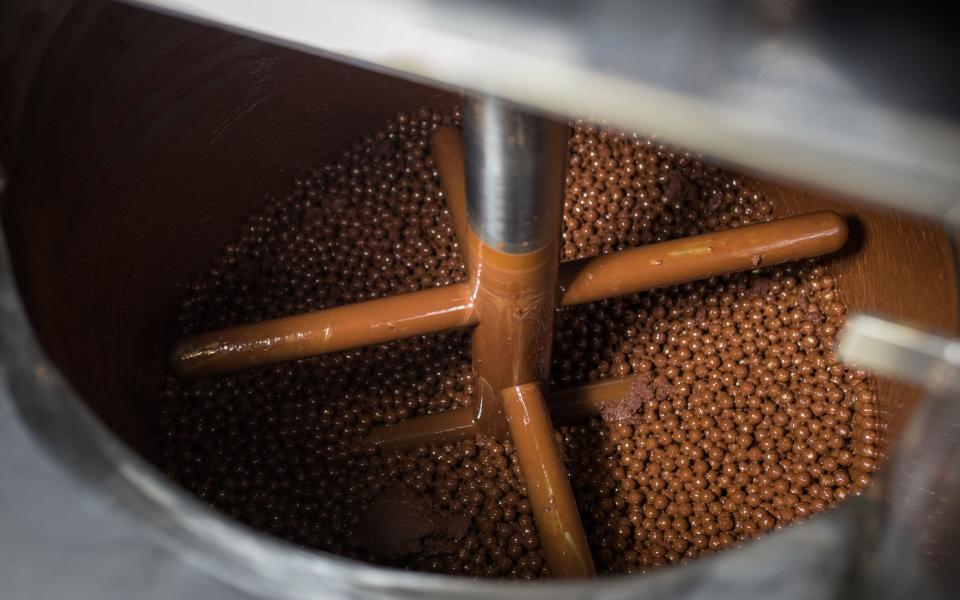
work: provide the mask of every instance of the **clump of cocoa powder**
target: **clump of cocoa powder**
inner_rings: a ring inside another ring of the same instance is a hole
[[[674,388],[663,379],[656,379],[649,373],[643,373],[634,376],[630,391],[621,398],[607,403],[601,408],[601,417],[603,421],[613,423],[637,423],[642,416],[642,412],[645,407],[654,411],[660,402],[669,400]]]

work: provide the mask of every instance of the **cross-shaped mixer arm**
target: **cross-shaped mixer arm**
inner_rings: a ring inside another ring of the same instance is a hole
[[[830,253],[844,246],[848,233],[845,220],[833,212],[820,212],[635,248],[595,258],[559,263],[560,202],[567,129],[563,125],[525,113],[502,101],[487,96],[465,102],[463,136],[453,128],[439,128],[432,138],[433,152],[469,280],[463,283],[191,336],[177,344],[172,360],[175,371],[186,377],[207,376],[473,325],[473,360],[478,392],[471,406],[373,428],[366,441],[386,448],[460,439],[482,433],[500,438],[512,436],[548,564],[554,576],[587,576],[595,574],[589,549],[553,430],[551,416],[560,423],[598,415],[605,404],[623,397],[633,385],[633,377],[602,381],[546,396],[555,308],[577,304]]]

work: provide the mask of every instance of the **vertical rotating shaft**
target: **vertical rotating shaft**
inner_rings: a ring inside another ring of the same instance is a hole
[[[548,380],[559,261],[560,202],[568,131],[566,126],[524,113],[495,98],[484,97],[465,101],[463,116],[466,174],[468,269],[474,285],[474,304],[479,323],[472,336],[473,362],[478,391],[478,423],[483,432],[503,438],[507,428],[499,395],[504,388]]]
[[[561,198],[569,129],[565,124],[530,115],[499,99],[486,96],[465,99],[463,113],[463,140],[466,169],[465,178],[468,225],[482,243],[504,253],[513,255],[529,253],[557,243],[560,230]]]
[[[466,175],[468,267],[474,286],[474,304],[479,322],[472,336],[473,362],[477,385],[476,421],[480,431],[503,438],[509,425],[548,564],[556,577],[581,577],[595,574],[585,536],[540,387],[548,382],[559,265],[560,202],[568,131],[566,126],[524,113],[495,98],[468,99],[464,108],[464,136]]]

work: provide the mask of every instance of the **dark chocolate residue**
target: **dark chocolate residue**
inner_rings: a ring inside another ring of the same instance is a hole
[[[413,555],[426,556],[453,553],[460,548],[460,541],[466,534],[471,522],[469,516],[452,514],[441,510],[429,500],[404,484],[397,482],[387,486],[363,512],[354,531],[354,539],[358,546],[383,559],[394,560]]]

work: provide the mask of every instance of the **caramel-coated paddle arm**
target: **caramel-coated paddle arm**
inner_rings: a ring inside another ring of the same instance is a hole
[[[388,450],[414,447],[422,443],[426,444],[451,442],[476,436],[480,431],[476,422],[474,411],[470,406],[412,418],[392,425],[382,425],[373,428],[365,440],[370,443]]]
[[[436,164],[442,190],[445,198],[445,202],[451,217],[458,246],[469,276],[472,280],[476,275],[476,258],[473,253],[467,213],[463,146],[460,132],[453,127],[438,127],[431,137],[431,152]]]
[[[631,390],[635,377],[628,376],[620,378],[610,378],[592,382],[578,387],[551,393],[548,399],[551,416],[556,425],[567,425],[601,416],[603,409],[608,403],[617,402],[624,398]]]
[[[178,342],[171,359],[172,367],[179,376],[190,378],[209,376],[386,342],[412,336],[438,332],[473,325],[477,322],[469,286],[458,284],[352,304],[334,308],[189,336]]]
[[[545,557],[552,576],[562,578],[595,576],[595,571],[586,537],[568,476],[562,460],[545,400],[537,384],[526,384],[502,390],[503,406],[521,470],[525,480],[535,522]]]
[[[373,428],[365,441],[388,449],[409,448],[423,442],[445,442],[472,437],[480,432],[475,419],[474,411],[470,406],[434,414],[411,418],[393,425],[380,425]],[[605,406],[609,403],[620,401],[631,389],[635,376],[600,380],[562,391],[549,393],[547,403],[553,423],[557,425],[569,425],[595,417],[600,417]]]
[[[559,276],[561,304],[567,306],[694,281],[711,277],[828,254],[838,250],[847,242],[848,226],[843,217],[829,210],[811,213],[682,239],[653,244],[597,257],[562,263]]]

